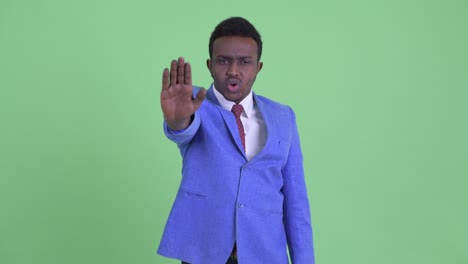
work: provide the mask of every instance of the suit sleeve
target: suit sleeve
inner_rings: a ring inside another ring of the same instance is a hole
[[[290,109],[292,116],[292,133],[291,146],[289,150],[288,160],[282,170],[283,178],[283,186],[282,190],[284,197],[283,211],[284,215],[284,221],[290,256],[293,264],[314,264],[314,253],[310,210],[304,174],[303,163],[303,158],[301,149],[299,136],[297,128],[295,115],[292,109]]]
[[[165,121],[163,126],[166,137],[178,145],[179,148],[182,156],[183,156],[189,144],[197,132],[200,126],[201,122],[201,120],[199,112],[198,111],[194,113],[194,117],[191,124],[186,129],[179,131],[174,131],[169,128]]]

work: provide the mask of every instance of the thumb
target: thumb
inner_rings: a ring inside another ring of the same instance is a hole
[[[206,96],[206,90],[203,88],[201,88],[196,95],[196,96],[193,100],[194,103],[197,108],[199,107],[205,98]]]

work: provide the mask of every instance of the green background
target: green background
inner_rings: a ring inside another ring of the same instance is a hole
[[[313,219],[316,259],[318,264],[468,263],[468,97],[468,2],[463,0],[417,1],[250,1],[185,1],[131,0],[40,1],[0,0],[0,264],[30,263],[179,263],[154,254],[179,183],[181,162],[177,148],[163,136],[159,97],[162,69],[169,66],[171,59],[183,56],[192,63],[195,84],[206,87],[212,82],[205,66],[209,35],[219,21],[233,15],[245,16],[259,29],[264,41],[264,65],[254,88],[256,92],[289,105],[295,109],[302,142]]]

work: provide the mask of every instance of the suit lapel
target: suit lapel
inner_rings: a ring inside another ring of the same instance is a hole
[[[272,147],[271,146],[274,141],[273,139],[276,137],[276,133],[277,129],[281,129],[276,126],[276,120],[274,116],[274,111],[270,108],[271,107],[267,104],[260,98],[254,93],[253,94],[253,98],[256,105],[262,116],[265,125],[266,133],[266,139],[265,144],[258,154],[251,160],[253,160],[257,159],[257,158],[262,156],[266,153],[268,153],[268,149]]]
[[[236,143],[237,147],[242,154],[247,160],[247,157],[240,139],[239,131],[237,125],[235,118],[235,116],[229,111],[222,108],[213,91],[213,87],[212,86],[208,89],[207,94],[207,99],[217,106],[217,108],[223,118],[224,122],[227,127],[231,137],[234,142]]]

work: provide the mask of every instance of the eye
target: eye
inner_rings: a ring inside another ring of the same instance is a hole
[[[229,61],[228,60],[224,58],[221,58],[217,60],[217,63],[221,65],[225,65],[229,64]]]
[[[240,62],[240,64],[245,65],[252,63],[249,61],[251,60],[245,59],[241,59]]]

